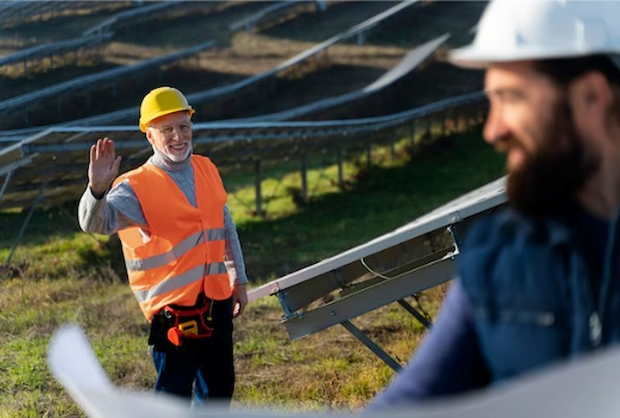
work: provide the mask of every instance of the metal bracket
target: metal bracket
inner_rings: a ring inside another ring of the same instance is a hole
[[[420,312],[403,299],[400,299],[396,302],[408,312],[416,318],[425,328],[429,329],[432,327],[432,323]]]
[[[376,355],[382,360],[391,368],[396,372],[398,372],[403,368],[400,364],[377,344],[373,341],[351,322],[349,320],[345,320],[340,324],[355,337],[365,345]]]
[[[282,310],[284,314],[284,319],[287,320],[295,318],[295,319],[304,317],[303,316],[303,314],[294,311],[290,309],[286,300],[286,293],[288,292],[282,291],[284,292],[279,292],[276,294],[280,303]]]
[[[12,170],[7,172],[5,179],[3,183],[2,188],[0,188],[0,202],[7,188],[12,176],[14,170]]]
[[[5,262],[6,265],[9,265],[12,258],[18,246],[22,239],[26,229],[30,221],[34,211],[36,207],[44,197],[44,190],[46,186],[45,182],[41,187],[38,194],[29,210],[29,211],[21,227],[17,237],[9,254]]]

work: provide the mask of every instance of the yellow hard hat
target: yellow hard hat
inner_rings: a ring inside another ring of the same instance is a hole
[[[150,122],[159,117],[172,113],[180,111],[188,111],[192,116],[196,111],[189,105],[184,95],[177,89],[170,87],[160,87],[149,92],[142,101],[140,109],[140,116],[139,127],[142,132],[146,132],[146,128]]]

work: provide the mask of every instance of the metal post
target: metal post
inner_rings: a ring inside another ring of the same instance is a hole
[[[399,372],[403,367],[378,345],[375,343],[352,323],[348,320],[345,321],[341,322],[342,326],[365,345],[391,368],[396,372]]]
[[[288,304],[286,300],[286,292],[282,291],[275,293],[278,298],[282,309],[284,313],[285,318],[289,318],[293,317],[297,314],[296,313],[290,309]]]
[[[256,216],[263,216],[262,201],[262,190],[261,185],[262,181],[261,170],[261,160],[255,160],[255,189],[256,211]]]
[[[428,140],[432,139],[433,133],[432,131],[433,119],[432,117],[429,117],[427,121],[426,128],[426,134],[424,135],[426,140]]]
[[[337,151],[337,155],[338,181],[338,186],[341,190],[344,189],[344,169],[343,156],[342,149],[338,147]]]
[[[466,110],[460,110],[462,111],[458,113],[458,117],[457,121],[458,132],[461,133],[465,132],[467,129],[467,115]]]
[[[412,315],[427,329],[432,327],[432,323],[425,318],[422,314],[407,302],[403,299],[401,299],[397,301],[401,307],[402,307]]]
[[[43,191],[47,184],[43,184],[40,190],[27,215],[25,220],[21,227],[17,237],[9,254],[5,262],[6,265],[9,265],[12,258],[17,248],[23,237],[25,231],[30,221],[34,211],[36,207],[43,198]]]
[[[356,41],[357,45],[362,45],[365,43],[366,37],[366,33],[364,32],[359,32],[356,36]]]
[[[447,111],[442,113],[441,118],[442,118],[441,123],[441,137],[446,137],[448,136],[450,131],[448,121],[449,123],[448,115],[449,117],[449,115]]]
[[[304,154],[301,159],[301,172],[300,170],[301,178],[301,189],[302,197],[304,201],[307,201],[308,197],[308,193],[307,170],[307,159],[306,154]]]
[[[13,172],[13,170],[12,170],[7,173],[3,184],[1,189],[0,190],[0,202],[7,188],[12,176]]]

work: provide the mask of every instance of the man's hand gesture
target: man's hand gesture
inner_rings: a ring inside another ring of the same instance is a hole
[[[88,170],[89,184],[91,191],[95,197],[100,198],[104,195],[118,174],[121,156],[116,156],[114,142],[107,137],[102,139],[98,139],[95,145],[91,146],[90,151],[90,161]]]

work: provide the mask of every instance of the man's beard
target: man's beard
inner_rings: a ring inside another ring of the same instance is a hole
[[[169,163],[178,163],[186,161],[193,152],[193,145],[189,144],[188,148],[184,154],[180,156],[168,152],[164,149],[160,149],[153,145],[152,146],[154,152],[159,154]]]
[[[578,191],[592,175],[599,165],[599,159],[585,149],[584,140],[576,129],[572,115],[571,109],[565,99],[555,105],[549,118],[542,128],[538,141],[539,147],[534,151],[529,153],[522,149],[526,156],[522,165],[508,172],[507,191],[509,201],[517,210],[525,215],[533,217],[541,217],[560,214],[574,205]]]

